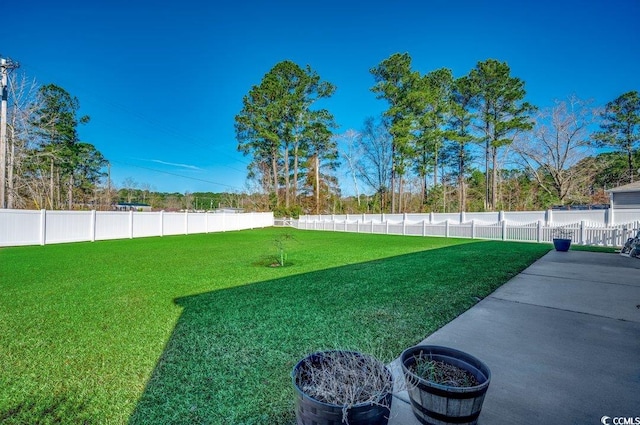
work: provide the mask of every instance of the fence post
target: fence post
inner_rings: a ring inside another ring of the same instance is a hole
[[[129,238],[132,239],[133,237],[133,210],[130,210],[129,213]]]
[[[505,221],[504,214],[505,216],[504,210],[503,212],[502,210],[498,212],[498,222],[502,222]]]
[[[371,223],[371,234],[375,233],[374,232],[374,221],[372,216]]]
[[[356,220],[356,229],[357,229],[356,233],[359,233],[359,226],[360,220],[358,220],[360,219]]]
[[[507,224],[506,220],[502,220],[502,239],[504,242],[507,238]]]
[[[389,234],[389,222],[387,221],[385,221],[386,227],[386,234]]]
[[[476,234],[475,219],[472,219],[471,224],[471,238],[475,240]]]
[[[449,224],[449,219],[445,220],[445,237],[447,237],[448,238],[450,233]]]
[[[206,211],[204,212],[205,216],[205,234],[208,234],[209,230],[208,225],[208,212]],[[251,227],[249,228],[253,229],[254,218],[253,214],[255,213],[251,212],[251,216],[250,223]]]
[[[551,209],[547,209],[545,212],[545,223],[546,227],[551,227],[553,220],[553,214]]]
[[[188,210],[185,210],[185,218],[184,222],[185,228],[185,235],[187,235],[189,234],[188,229]]]
[[[402,234],[405,235],[406,235],[406,225],[407,215],[405,212],[403,215],[402,230]]]
[[[96,210],[91,210],[90,229],[90,240],[91,242],[95,242],[96,224]]]
[[[46,210],[41,208],[40,213],[40,245],[44,246],[46,243]]]
[[[161,237],[164,236],[164,210],[161,210],[160,213],[160,235]]]
[[[538,220],[537,223],[537,241],[539,244],[542,240],[542,220]]]
[[[332,224],[333,230],[335,233],[336,229],[336,223],[335,218],[332,219]]]
[[[464,223],[466,220],[466,215],[464,211],[461,211],[460,214],[460,224]]]
[[[580,244],[584,245],[585,243],[586,235],[585,222],[583,219],[580,223]]]
[[[432,224],[434,223],[434,215],[433,211],[429,213],[429,223]]]
[[[425,237],[426,235],[426,220],[423,219],[423,223],[422,236]]]

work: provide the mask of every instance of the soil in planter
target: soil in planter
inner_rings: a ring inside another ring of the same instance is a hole
[[[303,392],[314,399],[322,402],[342,406],[377,401],[386,393],[392,391],[393,385],[384,364],[371,357],[361,354],[337,351],[325,353],[321,361],[307,362],[301,367],[296,378],[296,383]]]
[[[410,370],[421,378],[437,384],[453,387],[472,387],[480,384],[474,375],[466,370],[460,368],[454,365],[441,361],[433,360],[426,358],[416,357],[416,363],[410,366]]]

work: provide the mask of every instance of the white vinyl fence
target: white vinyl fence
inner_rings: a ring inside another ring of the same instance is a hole
[[[635,234],[633,230],[640,228],[640,210],[578,210],[564,211],[546,210],[548,211],[518,212],[465,213],[395,214],[320,215],[310,215],[302,216],[291,225],[299,229],[422,236],[433,236],[539,242],[551,242],[556,229],[561,228],[570,232],[573,242],[578,244],[617,247],[623,246],[627,239]]]
[[[23,210],[1,209],[0,214],[0,246],[40,245],[71,242],[89,241],[200,233],[219,232],[267,227],[273,226],[274,221],[273,213],[189,213],[185,212],[179,213],[162,212],[69,211]]]

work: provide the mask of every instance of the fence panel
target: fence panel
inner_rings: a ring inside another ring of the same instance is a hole
[[[499,213],[495,212],[475,212],[471,213],[465,213],[465,221],[469,222],[473,220],[482,224],[493,224],[499,222]]]
[[[449,225],[449,236],[452,237],[468,238],[472,238],[472,224],[458,224],[456,225]]]
[[[517,225],[507,225],[507,232],[506,239],[514,241],[528,241],[530,242],[537,241],[538,233],[538,227],[537,222],[535,224]]]
[[[131,236],[130,229],[130,213],[120,212],[104,212],[100,211],[96,212],[95,235],[95,240],[103,240],[128,238]]]
[[[160,234],[162,223],[162,212],[138,212],[133,214],[133,218],[132,222],[133,226],[133,238],[142,237],[158,236]]]
[[[221,214],[187,213],[95,211],[60,211],[0,209],[0,247],[116,239],[183,234],[188,233],[204,233],[209,231],[237,230],[273,226],[273,213]]]
[[[613,216],[614,214],[614,219],[615,223],[627,223],[636,222],[640,223],[638,220],[640,220],[640,210],[615,210]]]
[[[165,212],[163,215],[163,235],[177,235],[186,233],[186,222],[185,224],[186,217],[185,213],[170,213]]]
[[[50,211],[46,213],[45,238],[46,243],[61,243],[85,241],[91,240],[92,227],[92,219],[90,211]]]
[[[504,212],[504,218],[507,222],[512,223],[519,223],[524,224],[537,223],[537,221],[545,222],[546,218],[546,211],[519,211],[517,212]]]
[[[25,210],[0,210],[0,246],[36,245],[42,243],[41,239],[43,235],[41,231],[41,220],[43,216],[41,211]]]
[[[207,233],[207,224],[206,222],[207,218],[206,213],[202,213],[198,214],[187,214],[187,234],[202,233]]]

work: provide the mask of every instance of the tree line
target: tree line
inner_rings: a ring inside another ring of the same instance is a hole
[[[273,210],[277,214],[379,212],[437,212],[541,209],[556,205],[609,202],[603,189],[635,181],[640,163],[640,99],[637,91],[628,91],[601,107],[572,95],[542,110],[526,101],[525,82],[512,75],[507,63],[492,59],[481,61],[465,75],[456,78],[447,67],[423,73],[413,69],[410,54],[396,53],[370,69],[373,94],[388,107],[381,116],[365,118],[361,128],[335,134],[338,126],[332,113],[323,107],[336,91],[336,85],[322,79],[309,65],[302,67],[291,61],[278,62],[242,99],[242,108],[234,118],[238,150],[251,159],[248,169],[248,187],[245,193],[221,194],[171,194],[152,191],[150,185],[139,185],[128,178],[117,191],[108,176],[108,161],[92,144],[79,139],[78,128],[91,120],[87,115],[79,116],[80,101],[57,84],[38,85],[21,74],[12,74],[9,80],[9,105],[7,140],[6,200],[1,200],[9,208],[65,209],[84,208],[109,209],[114,201],[151,203],[155,209],[210,209],[217,206],[239,206],[247,210]],[[340,189],[349,186],[354,193],[344,197]]]
[[[575,96],[556,101],[553,107],[540,109],[526,101],[525,82],[512,75],[507,63],[492,59],[481,61],[466,75],[456,78],[448,68],[442,68],[423,74],[413,69],[409,53],[392,55],[370,70],[373,78],[372,92],[389,106],[381,116],[366,119],[359,131],[351,129],[341,134],[332,134],[337,125],[329,110],[312,107],[321,99],[329,98],[337,89],[308,66],[303,68],[290,61],[278,62],[243,99],[243,106],[235,121],[238,150],[250,157],[249,177],[265,195],[269,207],[285,214],[331,212],[484,211],[499,209],[536,209],[558,204],[608,202],[603,189],[633,181],[637,170],[640,135],[640,100],[636,91],[627,92],[600,108]],[[356,196],[341,197],[339,177],[347,177]],[[339,163],[344,164],[348,175],[337,176]]]

